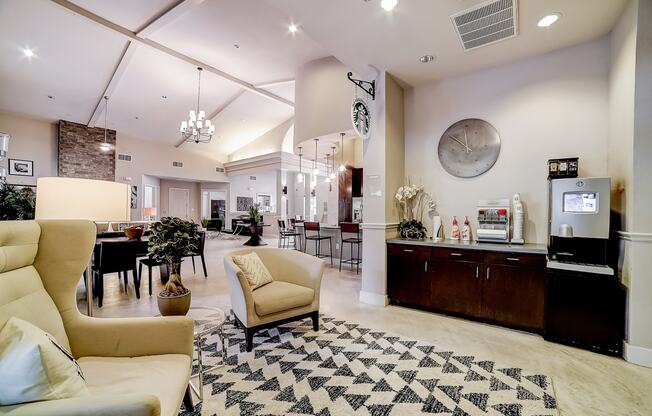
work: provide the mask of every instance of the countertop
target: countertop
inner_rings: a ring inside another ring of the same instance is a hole
[[[387,239],[387,243],[414,245],[435,247],[456,248],[478,250],[502,252],[514,252],[547,255],[547,246],[544,244],[533,244],[529,243],[523,244],[513,244],[491,243],[473,241],[469,242],[465,241],[447,240],[436,241],[429,239],[422,239],[418,240],[399,238]]]

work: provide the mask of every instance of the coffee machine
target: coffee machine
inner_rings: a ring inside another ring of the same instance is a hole
[[[609,237],[610,205],[610,178],[565,178],[550,180],[549,216],[549,259],[563,262],[596,265],[607,265],[607,245]]]

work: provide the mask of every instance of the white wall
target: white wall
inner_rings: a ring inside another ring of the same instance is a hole
[[[142,180],[143,174],[163,178],[173,178],[198,181],[229,182],[228,177],[223,173],[216,172],[216,166],[221,168],[222,164],[200,154],[178,149],[173,146],[160,144],[138,139],[118,132],[117,134],[116,153],[125,153],[132,156],[132,162],[116,161],[115,181],[138,186],[138,196],[139,200],[138,209],[132,210],[131,215],[132,220],[138,220],[142,218],[142,211],[141,206],[143,185]],[[182,168],[172,167],[172,161],[180,161],[185,164]],[[161,203],[168,198],[161,188]]]
[[[278,215],[276,208],[278,195],[277,188],[277,181],[281,171],[270,171],[266,172],[261,172],[243,175],[236,175],[229,178],[231,183],[230,190],[230,204],[229,208],[232,214],[243,214],[247,212],[237,212],[237,197],[251,197],[256,203],[256,194],[262,193],[271,195],[272,205],[274,212],[270,213],[265,213],[262,215]],[[251,180],[252,175],[257,180]]]
[[[11,136],[7,158],[29,160],[33,161],[34,177],[8,175],[6,183],[24,185],[35,185],[38,177],[57,176],[57,124],[49,121],[4,112],[0,112],[0,131],[7,133]],[[4,160],[2,164],[8,168],[8,160]]]
[[[506,198],[519,191],[525,203],[527,212],[525,237],[528,242],[545,243],[547,231],[547,162],[548,158],[580,156],[580,174],[584,176],[603,176],[607,174],[606,163],[607,141],[609,129],[609,40],[604,38],[599,40],[457,78],[412,89],[406,94],[405,173],[412,183],[421,184],[433,194],[448,231],[453,215],[460,217],[467,215],[475,222],[475,210],[479,199]],[[442,134],[452,123],[465,118],[480,118],[489,122],[498,130],[502,142],[501,153],[495,166],[488,172],[478,178],[462,179],[451,176],[442,168],[437,156],[437,145]]]

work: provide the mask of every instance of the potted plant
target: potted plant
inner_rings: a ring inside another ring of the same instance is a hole
[[[210,222],[210,218],[206,217],[205,217],[201,219],[201,224],[203,229],[206,230]]]
[[[4,221],[11,220],[27,220],[34,219],[35,209],[35,193],[30,187],[24,187],[20,189],[1,180],[0,185],[0,220]]]
[[[152,224],[150,228],[150,234],[148,246],[148,253],[151,258],[165,264],[170,271],[170,275],[163,291],[158,294],[158,304],[159,310],[163,316],[174,315],[185,315],[189,309],[191,297],[190,290],[184,287],[181,280],[180,269],[183,257],[189,255],[198,248],[201,236],[198,232],[198,224],[175,217],[163,217],[160,221]]]
[[[401,221],[399,225],[399,230],[401,238],[418,239],[426,238],[427,233],[427,229],[422,223],[424,195],[429,195],[423,192],[423,187],[412,185],[408,184],[399,188],[396,193],[395,197],[399,204]]]
[[[249,209],[248,214],[249,212],[250,221],[251,225],[256,226],[260,220],[261,216],[259,212],[259,204],[253,204]]]

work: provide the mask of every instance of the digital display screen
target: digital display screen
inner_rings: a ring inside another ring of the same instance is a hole
[[[568,192],[563,195],[563,212],[580,213],[596,213],[598,209],[598,192]]]

